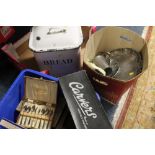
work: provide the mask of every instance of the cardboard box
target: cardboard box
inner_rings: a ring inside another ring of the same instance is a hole
[[[29,45],[28,47],[30,33],[27,34],[15,43],[13,44],[9,43],[11,44],[6,44],[6,45],[2,47],[2,51],[6,53],[9,57],[19,69],[25,69],[25,68],[37,70],[39,71],[39,68],[34,57],[34,56],[33,52],[29,49]]]
[[[14,35],[15,31],[13,27],[11,26],[0,26],[0,44],[4,43]]]
[[[90,37],[86,45],[84,57],[84,68],[87,72],[92,81],[94,86],[99,93],[106,99],[112,103],[113,104],[117,104],[120,99],[122,95],[132,84],[136,80],[137,80],[140,75],[147,69],[148,65],[148,52],[147,45],[144,39],[142,38],[137,34],[136,33],[126,29],[118,27],[107,27],[102,29],[101,29],[90,36]],[[96,55],[97,53],[101,52],[110,51],[115,49],[119,49],[120,48],[131,48],[138,52],[140,52],[142,56],[143,61],[143,65],[142,72],[136,76],[132,79],[127,81],[123,81],[109,77],[103,76],[95,71],[90,65],[90,64]]]
[[[83,37],[81,27],[59,27],[43,26],[41,27],[33,27],[32,30],[30,37],[29,46],[34,52],[35,57],[39,66],[41,70],[49,70],[50,74],[51,74],[56,77],[62,76],[79,70],[80,66],[80,59],[79,48],[81,45],[83,41]]]
[[[76,128],[81,129],[99,129],[112,128],[112,127],[107,117],[103,107],[102,105],[97,98],[95,91],[90,82],[85,71],[80,71],[75,73],[64,76],[60,78],[60,85],[61,87],[67,102],[68,107],[70,111],[72,117],[75,124]]]
[[[90,26],[81,26],[82,31],[83,35],[83,42],[87,41],[89,39],[90,31],[92,27]]]
[[[26,128],[30,128],[43,129],[43,128],[48,129],[52,127],[53,119],[55,111],[55,109],[57,101],[57,83],[53,81],[46,80],[37,78],[34,78],[26,76],[25,79],[25,93],[24,97],[21,102],[22,102],[20,108],[21,109],[17,120],[17,124]]]

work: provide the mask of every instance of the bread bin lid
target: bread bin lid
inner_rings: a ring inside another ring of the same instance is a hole
[[[83,37],[81,27],[76,27],[58,26],[36,26],[32,28],[32,31],[30,35],[29,46],[33,51],[38,52],[57,50],[65,50],[77,48],[81,45],[83,41]]]

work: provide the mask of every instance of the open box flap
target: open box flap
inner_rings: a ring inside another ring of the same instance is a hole
[[[27,98],[32,100],[39,101],[43,102],[56,104],[57,94],[57,84],[56,82],[42,79],[34,78],[26,76],[25,79],[25,98]]]

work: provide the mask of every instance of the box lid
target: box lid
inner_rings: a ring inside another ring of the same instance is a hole
[[[60,85],[62,89],[68,105],[70,111],[75,124],[76,128],[82,128],[82,129],[86,128],[91,129],[108,128],[112,128],[111,124],[109,121],[102,105],[97,98],[95,91],[85,71],[80,71],[75,73],[64,76],[60,78]]]
[[[31,77],[25,76],[25,98],[27,98],[31,100],[39,101],[43,102],[56,104],[57,94],[57,83],[54,81],[50,81],[48,80]]]
[[[30,35],[29,47],[34,51],[39,52],[43,51],[56,50],[61,50],[78,48],[82,43],[83,41],[83,37],[81,27],[71,27],[61,26],[57,27],[57,26],[37,26],[32,28],[32,31]]]

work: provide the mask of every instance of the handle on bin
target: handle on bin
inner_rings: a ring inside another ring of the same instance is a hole
[[[60,33],[65,33],[66,31],[66,29],[64,27],[63,29],[55,28],[51,27],[53,28],[49,28],[49,32],[48,30],[47,35],[55,34]]]

